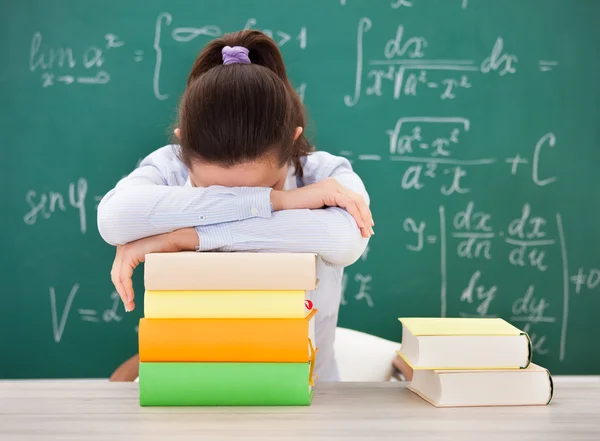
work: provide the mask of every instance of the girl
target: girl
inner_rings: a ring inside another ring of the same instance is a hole
[[[369,207],[369,197],[361,180],[353,171],[348,161],[325,152],[313,152],[303,133],[305,124],[303,106],[288,79],[280,51],[272,39],[257,31],[247,30],[216,39],[207,45],[194,63],[180,105],[178,128],[174,130],[180,144],[166,146],[152,153],[129,175],[121,180],[102,200],[98,208],[98,227],[103,240],[118,247],[110,276],[128,312],[135,308],[131,276],[135,268],[148,253],[190,250],[205,251],[300,252],[317,253],[319,286],[312,294],[312,300],[319,313],[316,318],[316,345],[319,349],[315,371],[321,381],[334,381],[339,378],[333,351],[333,344],[341,297],[343,268],[355,262],[365,250],[374,225]]]

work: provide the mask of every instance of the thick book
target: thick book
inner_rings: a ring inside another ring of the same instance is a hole
[[[205,363],[183,362],[141,362],[139,372],[139,400],[141,406],[307,406],[311,404],[313,394],[312,363]]]
[[[529,335],[500,318],[400,318],[402,325],[402,343],[398,353],[413,370],[426,369],[523,369],[528,367],[532,359],[532,347]]]
[[[153,253],[145,255],[144,282],[146,290],[302,290],[306,291],[315,289],[317,284],[317,255],[307,253],[254,253],[232,252],[177,252],[175,253]]]
[[[144,295],[144,317],[151,319],[168,319],[229,318],[304,318],[306,311],[306,291],[248,291],[179,291],[173,290],[155,291],[147,290]]]
[[[295,362],[306,363],[312,358],[311,347],[314,347],[314,316],[318,310],[314,309],[301,319],[156,319],[142,318],[139,323],[139,362]]]
[[[553,397],[554,389],[551,375],[549,370],[532,363],[526,369],[490,370],[422,370],[414,371],[412,381],[407,387],[412,391],[436,407],[498,406],[515,406],[546,405],[550,403]]]

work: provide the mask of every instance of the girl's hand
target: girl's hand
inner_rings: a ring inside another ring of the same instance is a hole
[[[111,271],[111,279],[124,304],[126,312],[130,312],[135,308],[132,278],[134,270],[139,264],[145,260],[145,255],[150,253],[167,252],[173,252],[189,250],[194,250],[199,243],[198,236],[194,228],[186,228],[169,233],[148,237],[123,245],[117,246],[116,254]]]
[[[363,237],[367,238],[374,234],[373,229],[374,224],[371,212],[362,195],[354,192],[342,186],[333,178],[328,178],[323,181],[300,188],[292,190],[283,191],[271,190],[271,202],[275,211],[289,209],[318,209],[325,206],[336,207],[340,207],[346,209],[355,219]]]

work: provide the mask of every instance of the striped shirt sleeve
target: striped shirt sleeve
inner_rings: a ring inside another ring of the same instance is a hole
[[[199,188],[180,185],[185,181],[187,173],[170,148],[165,147],[156,151],[143,160],[133,172],[119,181],[116,186],[103,197],[98,208],[98,228],[103,240],[112,245],[125,244],[142,238],[164,233],[187,227],[206,226],[254,218],[270,219],[272,212],[270,197],[271,188],[247,187],[237,187],[233,188],[217,186]]]
[[[354,218],[344,209],[336,207],[310,210],[306,209],[286,210],[274,212],[270,218],[253,218],[234,222],[196,227],[199,237],[199,251],[252,251],[275,252],[305,252],[318,254],[325,263],[334,266],[347,266],[353,263],[362,255],[368,243],[368,238],[363,238]],[[323,180],[328,177],[333,177],[342,185],[355,192],[362,194],[368,204],[369,198],[362,181],[352,169],[349,162],[344,158],[322,152],[306,160],[304,181],[306,185]]]

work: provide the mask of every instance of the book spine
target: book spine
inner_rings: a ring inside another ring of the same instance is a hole
[[[316,273],[316,256],[311,254],[293,253],[185,253],[166,253],[150,254],[146,256],[144,276],[145,288],[150,290],[314,290],[317,284]]]
[[[310,359],[306,343],[309,319],[152,319],[142,318],[139,323],[139,356],[141,362],[301,362],[306,362]]]
[[[523,332],[520,334],[525,336],[527,340],[528,350],[528,357],[524,366],[521,366],[522,369],[525,369],[529,367],[532,362],[533,356],[533,349],[532,342],[530,337],[527,333]]]
[[[549,385],[549,396],[547,401],[546,404],[547,406],[552,401],[554,394],[554,384],[552,376],[549,370],[547,369],[545,369],[548,377]]]
[[[146,290],[144,301],[144,314],[145,318],[164,319],[227,318],[304,318],[306,291],[165,291],[156,291]]]
[[[313,395],[308,385],[309,363],[140,363],[139,384],[141,406],[283,406],[288,405],[305,406],[310,404]]]

